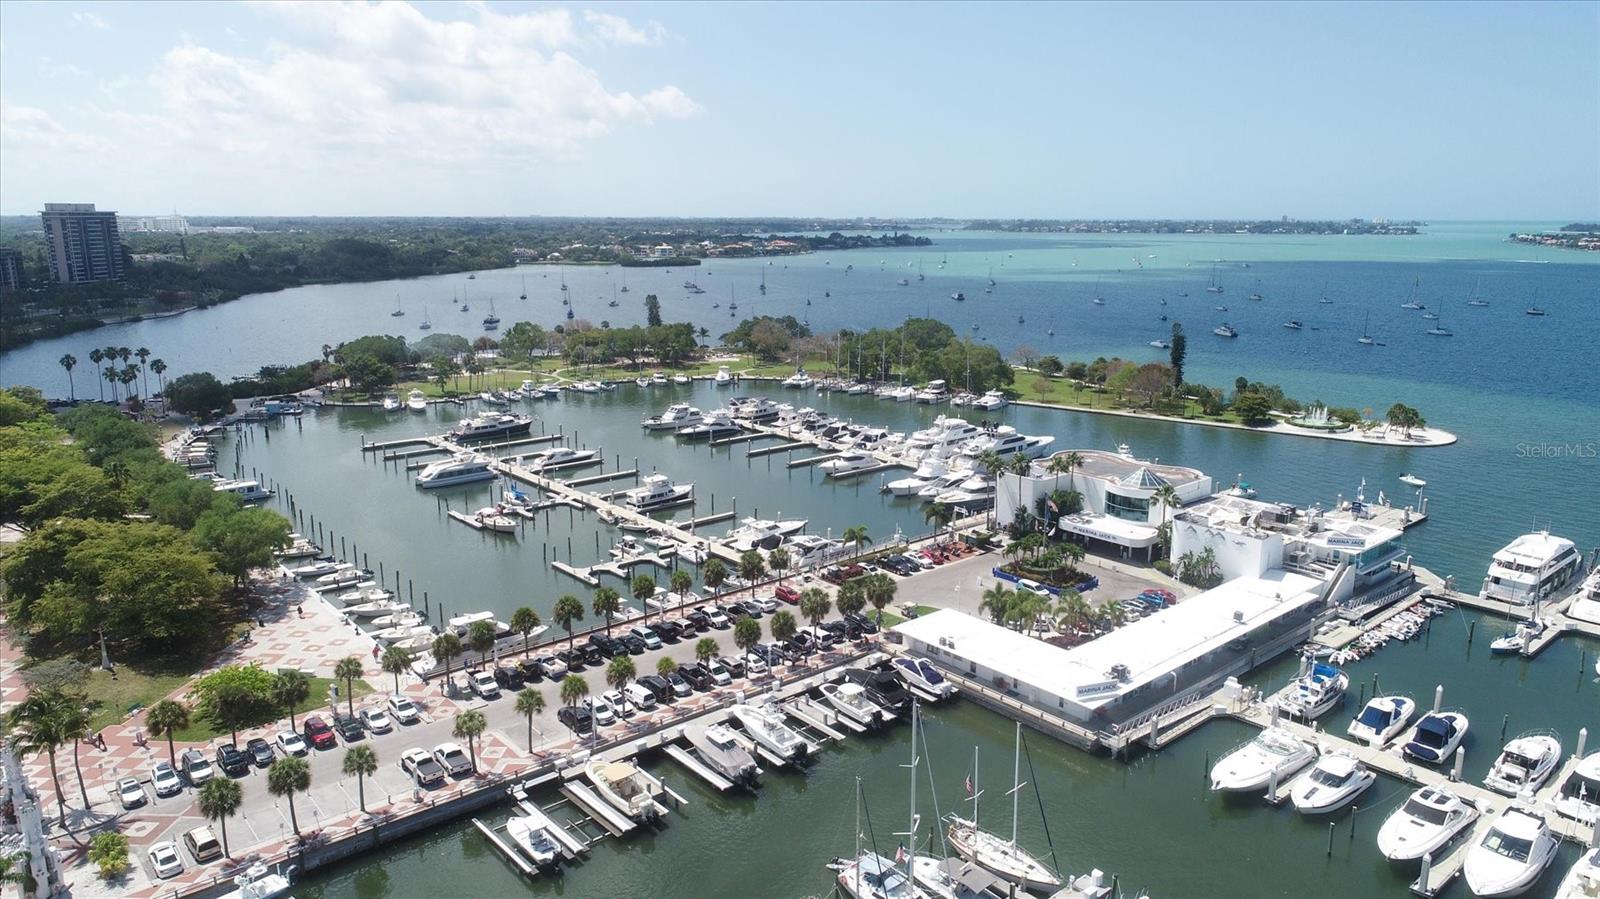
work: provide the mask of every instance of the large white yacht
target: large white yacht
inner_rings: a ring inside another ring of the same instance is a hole
[[[1414,861],[1427,854],[1435,854],[1477,819],[1480,811],[1471,802],[1444,788],[1425,786],[1413,792],[1403,805],[1388,817],[1378,832],[1377,843],[1380,852],[1391,861]]]
[[[684,504],[693,500],[693,484],[677,485],[666,475],[656,474],[645,477],[639,487],[629,490],[625,494],[625,502],[631,508],[640,512],[646,512]]]
[[[923,389],[915,393],[914,397],[917,403],[924,404],[932,404],[942,402],[950,396],[945,380],[936,379],[929,381]]]
[[[840,453],[832,458],[821,463],[817,466],[827,477],[836,478],[850,477],[878,465],[876,458],[865,452],[848,451]]]
[[[1551,732],[1528,732],[1509,741],[1497,757],[1484,781],[1485,786],[1498,793],[1514,797],[1526,791],[1537,791],[1554,773],[1561,760],[1561,745],[1559,739]]]
[[[1572,618],[1594,624],[1600,624],[1600,566],[1592,570],[1579,589],[1577,595],[1565,613]]]
[[[971,407],[977,409],[985,411],[996,411],[1007,406],[1009,401],[1001,390],[990,390],[972,401]]]
[[[805,519],[779,520],[759,519],[748,517],[740,521],[740,526],[727,532],[726,543],[738,553],[753,549],[771,549],[776,547],[786,539],[803,531],[809,521]]]
[[[1480,592],[1480,597],[1518,604],[1527,604],[1554,599],[1578,576],[1582,567],[1582,558],[1573,541],[1543,532],[1521,535],[1495,554]]]
[[[436,488],[483,481],[492,479],[497,476],[491,466],[491,460],[475,453],[458,453],[447,459],[430,463],[421,470],[416,479],[416,486],[424,488]]]
[[[735,435],[741,432],[742,428],[732,420],[730,413],[726,410],[714,410],[703,415],[699,421],[686,424],[675,431],[675,437],[691,441],[709,439],[713,440]]]
[[[817,535],[796,535],[785,540],[783,544],[784,549],[789,552],[792,560],[791,568],[800,569],[823,564],[843,553],[845,549],[844,544],[840,541]]]
[[[1557,795],[1552,802],[1555,812],[1561,816],[1592,825],[1600,820],[1600,751],[1595,751],[1584,757],[1572,770],[1565,781],[1560,785]]]
[[[456,427],[450,431],[450,436],[459,440],[469,440],[508,436],[528,433],[533,419],[529,416],[513,413],[501,413],[491,412],[483,415],[462,420]]]
[[[1589,850],[1576,862],[1563,879],[1554,899],[1592,899],[1600,896],[1600,846]]]
[[[1349,683],[1348,674],[1337,668],[1321,663],[1312,663],[1311,668],[1295,680],[1281,702],[1282,707],[1287,714],[1309,721],[1314,720],[1342,702],[1346,695]]]
[[[992,502],[995,495],[996,486],[993,480],[983,475],[971,474],[955,486],[938,493],[933,498],[934,502],[957,507],[977,505]]]
[[[1502,812],[1479,842],[1468,850],[1463,867],[1463,874],[1469,888],[1477,897],[1507,897],[1520,895],[1531,887],[1557,855],[1558,840],[1542,816],[1533,811],[1514,805]]]
[[[698,423],[703,420],[703,415],[699,409],[686,403],[678,403],[670,406],[661,414],[642,420],[642,426],[647,430],[676,430]]]
[[[992,450],[1004,459],[1021,453],[1030,459],[1036,459],[1044,455],[1055,440],[1054,436],[1031,437],[1020,433],[1010,426],[1003,425],[992,429],[981,436],[970,441],[963,447],[962,454],[973,460]]]
[[[931,453],[947,455],[973,439],[984,436],[984,432],[977,426],[963,419],[952,416],[938,416],[930,427],[914,431],[906,441],[905,455],[919,459],[925,458]]]
[[[521,464],[533,471],[549,471],[601,462],[599,450],[589,449],[573,449],[569,447],[553,447],[523,456]]]
[[[1319,752],[1314,745],[1281,728],[1267,728],[1253,739],[1220,758],[1210,772],[1211,790],[1238,792],[1264,790],[1275,777],[1280,784],[1287,782],[1288,777],[1315,761]]]

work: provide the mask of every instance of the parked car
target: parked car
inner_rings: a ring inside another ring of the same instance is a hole
[[[762,661],[769,669],[788,661],[785,656],[771,644],[759,644],[751,648],[750,655]]]
[[[704,663],[705,669],[717,686],[725,686],[732,683],[732,673],[716,659],[711,659]]]
[[[146,804],[148,798],[141,783],[137,777],[127,776],[118,779],[115,785],[115,793],[120,803],[124,809],[131,809]]]
[[[525,683],[537,683],[544,681],[544,673],[538,659],[522,659],[516,665],[516,669],[522,676]]]
[[[555,654],[555,660],[564,666],[564,673],[560,675],[550,675],[553,680],[564,675],[565,672],[580,672],[587,666],[587,657],[583,650],[577,647],[566,649],[558,650]]]
[[[347,743],[359,741],[365,738],[366,730],[359,718],[344,714],[336,714],[333,719],[333,726],[337,733]]]
[[[838,585],[866,573],[864,568],[858,564],[852,563],[847,565],[830,567],[821,573],[821,579],[830,584]]]
[[[620,712],[620,701],[615,706],[607,696],[616,691],[609,691],[598,697],[589,697],[586,701],[590,715],[592,716],[593,726],[600,727],[608,726],[615,723]]]
[[[502,665],[494,668],[493,675],[496,684],[505,689],[513,691],[520,690],[524,685],[524,679],[518,668]]]
[[[209,826],[203,826],[191,829],[184,834],[183,841],[196,861],[203,864],[220,857],[222,853],[221,845]]]
[[[711,622],[710,617],[707,611],[703,609],[694,609],[688,613],[686,617],[694,626],[697,632],[703,632],[711,627]]]
[[[644,653],[648,647],[643,638],[632,634],[626,634],[619,638],[631,655],[640,655]]]
[[[662,648],[662,640],[652,628],[640,625],[630,629],[628,636],[644,643],[646,650],[656,650]]]
[[[227,776],[241,776],[249,772],[250,764],[250,758],[247,754],[231,744],[225,744],[217,748],[215,755],[216,764]]]
[[[711,627],[718,629],[727,629],[731,624],[729,617],[724,611],[716,606],[710,606],[705,611]]]
[[[414,724],[420,720],[420,711],[409,698],[398,695],[392,695],[387,702],[388,710],[395,720],[402,724]]]
[[[183,783],[176,770],[172,765],[165,761],[156,762],[152,770],[152,786],[157,796],[162,797],[174,795],[182,791]]]
[[[774,594],[775,599],[793,605],[797,605],[800,597],[800,591],[796,588],[788,586],[780,586],[775,589]]]
[[[758,677],[769,673],[769,667],[762,657],[752,652],[743,656],[743,671],[742,676],[751,677]]]
[[[393,728],[393,720],[389,714],[380,708],[366,708],[359,712],[360,721],[366,730],[374,734],[382,734],[389,733]]]
[[[434,759],[452,776],[463,776],[472,773],[472,762],[465,749],[453,742],[445,742],[436,746],[433,752]]]
[[[671,619],[680,627],[681,636],[686,638],[695,634],[700,628],[690,615],[687,614],[675,619]]]
[[[754,606],[764,613],[771,613],[777,611],[780,606],[776,597],[772,595],[761,595],[749,600],[746,604]]]
[[[715,685],[715,680],[707,670],[698,663],[689,663],[678,668],[677,673],[695,689],[703,691],[712,689]]]
[[[568,727],[577,735],[588,735],[593,729],[593,718],[588,709],[582,706],[562,707],[557,714],[558,721]]]
[[[445,768],[424,749],[413,747],[402,752],[399,762],[400,767],[408,773],[420,787],[428,787],[444,783],[446,776]]]
[[[487,700],[498,698],[501,694],[500,688],[493,675],[489,672],[480,669],[468,671],[468,681],[472,691],[480,697]]]
[[[595,633],[590,636],[588,641],[589,645],[596,647],[606,658],[611,658],[626,651],[614,638],[603,633]]]
[[[806,631],[798,632],[783,643],[783,651],[792,659],[804,658],[811,655],[818,651],[817,641]]]
[[[306,717],[303,722],[303,732],[307,741],[311,746],[320,750],[333,748],[337,743],[333,730],[321,717],[314,715]]]
[[[170,841],[164,841],[153,844],[147,854],[153,871],[157,878],[164,879],[176,876],[184,871],[184,866],[175,843]]]
[[[585,667],[594,667],[603,665],[609,658],[598,647],[591,645],[579,645],[578,650],[581,653]]]
[[[246,746],[246,751],[256,767],[267,767],[275,760],[276,756],[271,744],[264,738],[256,737],[248,740]]]
[[[679,672],[675,670],[665,676],[675,699],[682,698],[692,695],[693,687]]]
[[[801,633],[810,635],[817,643],[820,648],[825,649],[831,648],[843,640],[839,635],[820,626],[803,629]]]
[[[569,669],[566,663],[558,657],[546,655],[536,660],[542,673],[545,678],[554,681],[558,680],[566,675]]]
[[[870,635],[879,633],[879,627],[870,617],[860,612],[854,612],[844,615],[845,619],[855,623],[864,634]]]
[[[676,621],[668,619],[656,622],[651,628],[662,641],[676,642],[682,635],[682,626]]]
[[[628,706],[643,711],[650,711],[656,707],[657,701],[655,694],[651,689],[636,682],[632,682],[623,688],[623,694],[627,701]]]
[[[730,622],[736,622],[741,619],[751,616],[750,612],[744,603],[737,601],[731,601],[717,608]]]
[[[674,696],[671,684],[665,677],[658,675],[647,675],[637,679],[635,683],[650,691],[657,703],[668,703]]]
[[[733,678],[741,678],[745,676],[746,670],[746,666],[743,660],[737,656],[723,656],[716,659],[716,663],[721,665],[729,674]]]
[[[215,770],[210,762],[199,749],[187,749],[179,757],[179,764],[185,778],[192,786],[199,787],[214,776]]]

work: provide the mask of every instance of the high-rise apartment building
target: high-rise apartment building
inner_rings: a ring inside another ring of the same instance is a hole
[[[116,213],[111,211],[97,211],[93,204],[65,203],[47,203],[41,215],[47,246],[52,278],[59,283],[81,283],[123,279],[125,270]]]

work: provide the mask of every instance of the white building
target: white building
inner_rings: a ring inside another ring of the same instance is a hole
[[[1322,606],[1326,585],[1313,577],[1275,569],[1262,574],[1237,578],[1074,648],[1065,649],[955,610],[941,610],[895,626],[910,650],[946,668],[1085,727],[1107,729],[1181,695],[1209,689],[1227,677],[1241,674],[1308,638],[1313,617]]]
[[[1583,569],[1583,557],[1572,540],[1552,535],[1548,531],[1521,535],[1494,555],[1480,591],[1480,597],[1518,604],[1530,604],[1537,600],[1545,601],[1557,597],[1576,582]]]

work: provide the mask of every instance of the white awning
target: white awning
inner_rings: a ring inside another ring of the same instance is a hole
[[[1146,548],[1157,543],[1157,528],[1109,516],[1074,516],[1057,520],[1057,530],[1132,548]]]

